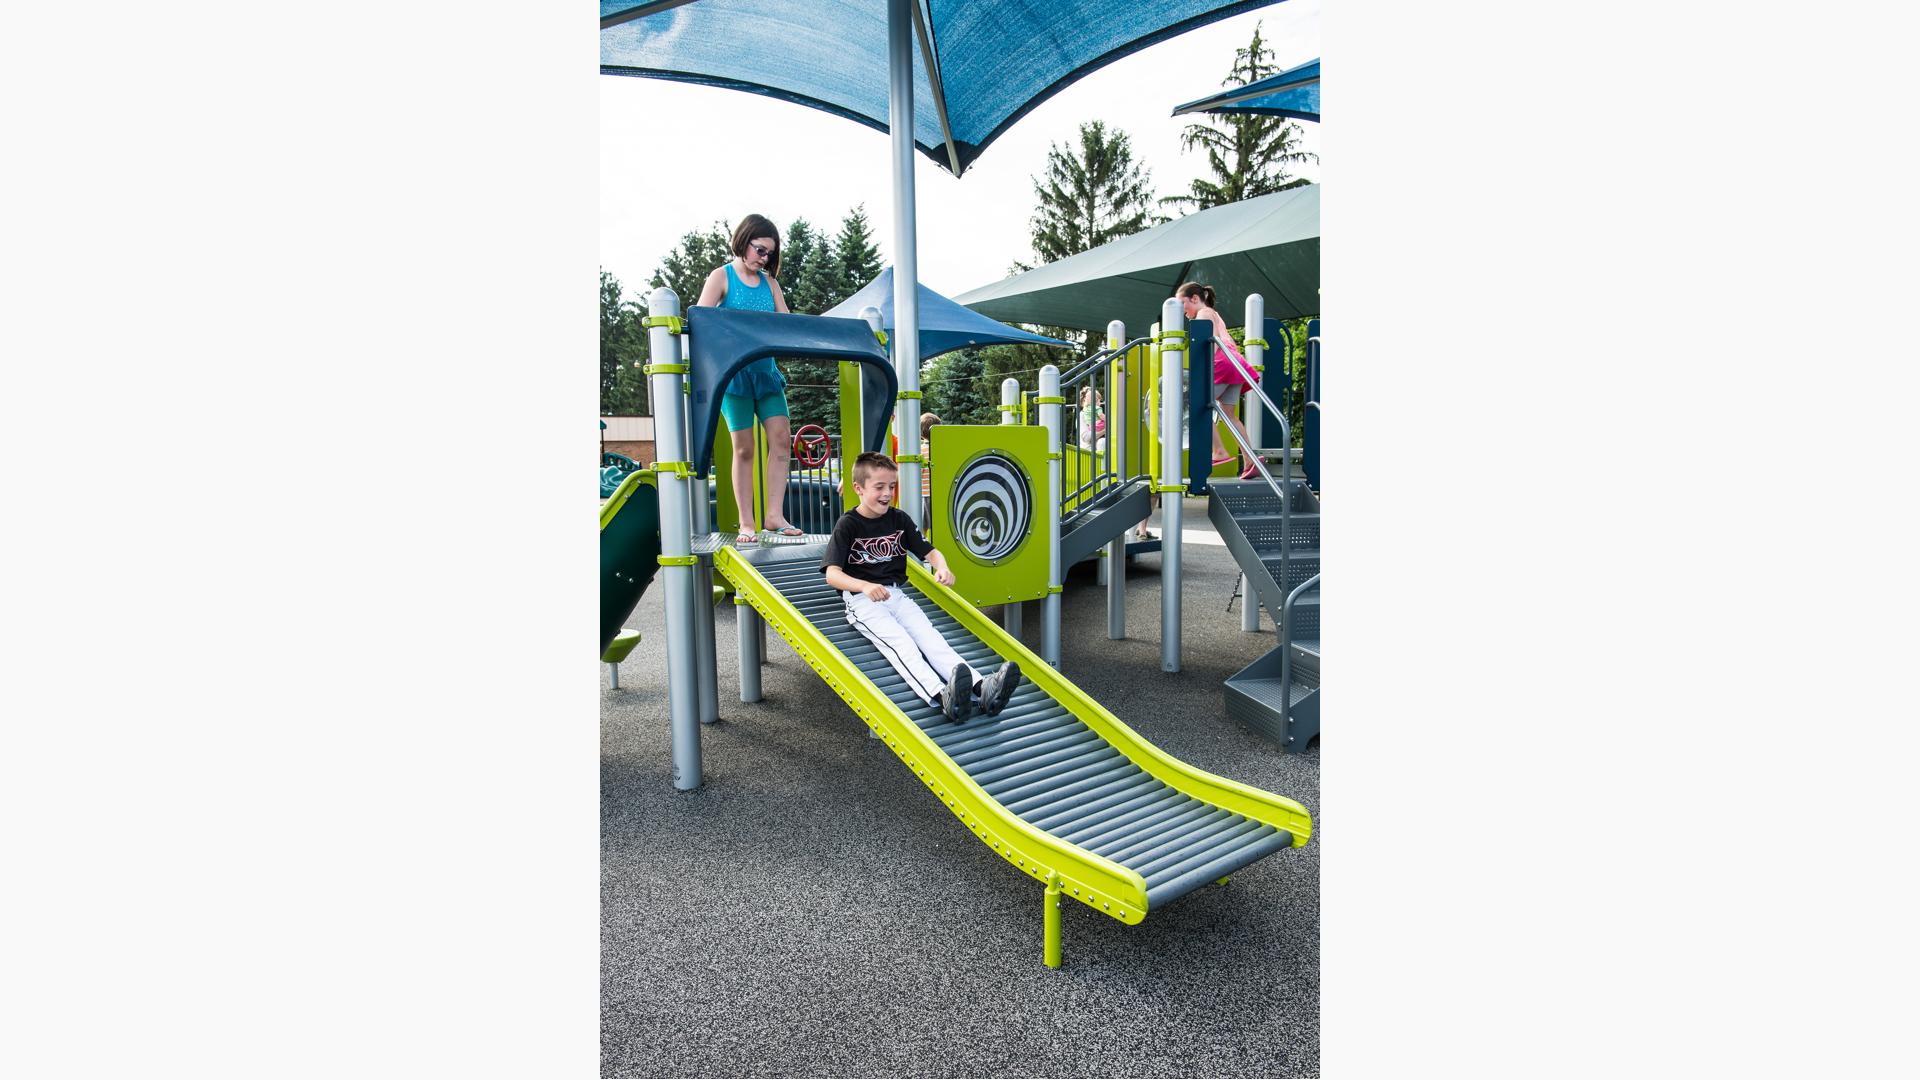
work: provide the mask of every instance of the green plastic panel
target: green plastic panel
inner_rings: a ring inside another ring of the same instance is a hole
[[[600,650],[604,656],[658,570],[657,558],[661,552],[659,506],[654,472],[641,470],[628,476],[600,511],[601,601]]]
[[[956,579],[955,590],[972,604],[993,605],[1044,598],[1048,585],[1047,516],[1050,493],[1046,430],[1032,426],[981,426],[940,424],[931,428],[932,480],[928,535],[944,556]]]

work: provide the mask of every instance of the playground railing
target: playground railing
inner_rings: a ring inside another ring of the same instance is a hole
[[[1113,417],[1112,363],[1132,349],[1151,342],[1149,337],[1139,337],[1115,347],[1103,348],[1068,368],[1061,376],[1061,395],[1065,400],[1065,426],[1075,434],[1074,443],[1092,455],[1092,466],[1072,490],[1063,493],[1062,506],[1076,509],[1087,505],[1122,482],[1121,463],[1115,461],[1115,441],[1112,437],[1113,424],[1125,418]],[[1085,387],[1093,387],[1096,416],[1105,409],[1108,421],[1106,434],[1101,434],[1095,421],[1084,414],[1079,392]]]

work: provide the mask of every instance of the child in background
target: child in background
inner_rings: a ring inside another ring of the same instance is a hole
[[[921,700],[940,709],[951,723],[965,721],[976,704],[990,717],[1004,710],[1021,678],[1017,664],[1010,660],[984,680],[952,649],[911,598],[900,589],[906,582],[906,554],[910,552],[929,563],[937,583],[950,586],[955,580],[944,559],[907,515],[891,505],[897,493],[898,470],[887,455],[866,451],[855,460],[852,477],[860,503],[840,518],[829,540],[821,565],[827,584],[841,591],[847,621],[871,641]]]
[[[923,511],[929,522],[932,518],[931,493],[930,428],[943,422],[937,414],[926,413],[921,416],[919,421]]]

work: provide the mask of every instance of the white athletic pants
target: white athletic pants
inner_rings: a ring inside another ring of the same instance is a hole
[[[888,599],[876,602],[861,593],[842,592],[847,620],[872,642],[919,698],[930,704],[935,695],[943,692],[954,669],[965,664],[911,598],[896,588],[890,586]],[[974,682],[979,682],[980,674],[969,666]]]

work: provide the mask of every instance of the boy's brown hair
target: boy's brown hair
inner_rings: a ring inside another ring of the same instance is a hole
[[[943,422],[942,418],[932,413],[926,413],[921,416],[919,421],[920,433],[922,439],[928,438],[930,428]]]
[[[864,485],[872,472],[882,470],[898,472],[897,465],[888,455],[879,452],[869,451],[861,454],[857,457],[853,467],[853,482],[856,487]]]

